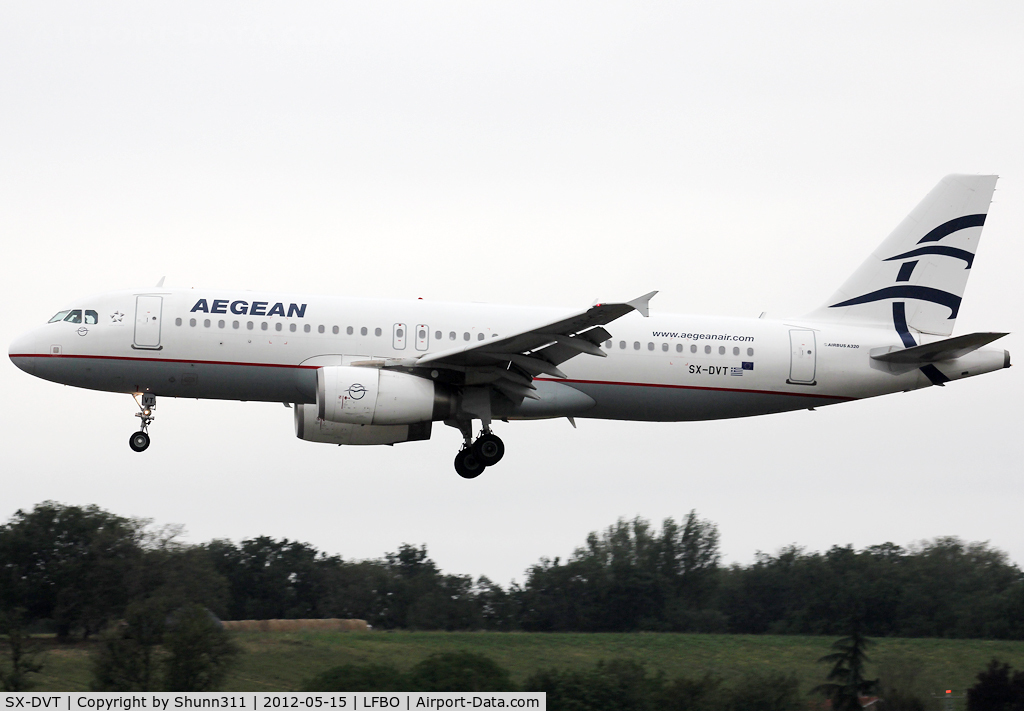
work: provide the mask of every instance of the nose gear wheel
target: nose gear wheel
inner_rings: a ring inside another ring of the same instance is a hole
[[[136,417],[140,418],[140,430],[129,437],[129,445],[132,450],[136,452],[141,452],[146,450],[150,444],[150,437],[147,431],[149,426],[155,417],[154,412],[156,405],[156,396],[151,393],[142,393],[141,403],[136,395],[132,395],[139,407],[139,412],[135,413]]]
[[[141,452],[147,449],[150,444],[150,437],[146,432],[141,431],[131,434],[129,444],[132,450],[136,452]]]

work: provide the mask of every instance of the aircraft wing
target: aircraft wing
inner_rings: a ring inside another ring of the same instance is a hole
[[[466,372],[466,384],[492,384],[510,397],[519,398],[525,397],[536,398],[533,394],[532,378],[543,373],[562,378],[567,376],[556,366],[582,353],[602,357],[607,355],[598,345],[611,337],[603,326],[635,310],[647,317],[649,300],[658,292],[653,291],[634,300],[622,303],[599,303],[559,320],[506,336],[422,356],[413,362],[403,361],[402,366],[450,368]]]

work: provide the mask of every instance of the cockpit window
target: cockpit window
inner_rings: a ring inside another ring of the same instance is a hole
[[[72,323],[82,323],[82,310],[70,310],[64,320],[64,321]]]
[[[98,324],[98,315],[96,311],[92,310],[85,310],[85,324]]]
[[[52,323],[56,322],[63,321],[68,314],[70,310],[64,310],[59,312],[50,319],[48,323]]]

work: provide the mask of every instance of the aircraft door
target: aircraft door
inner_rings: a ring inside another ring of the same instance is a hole
[[[158,350],[162,348],[160,344],[161,338],[162,296],[139,295],[137,297],[133,348]]]
[[[815,334],[813,330],[801,329],[791,329],[790,333],[791,349],[791,365],[790,376],[787,382],[794,384],[815,385],[816,365],[816,349]]]
[[[424,351],[428,349],[429,343],[429,327],[424,324],[418,324],[416,327],[416,349],[420,351]]]
[[[407,328],[406,324],[400,323],[395,323],[393,329],[393,347],[397,350],[404,350],[406,346]]]

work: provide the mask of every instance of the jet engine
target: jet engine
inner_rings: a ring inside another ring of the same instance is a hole
[[[317,385],[316,404],[295,404],[295,431],[298,438],[308,441],[350,445],[379,445],[430,439],[432,421],[453,417],[454,399],[448,390],[427,379],[403,373],[369,367],[347,366],[327,366],[317,369]]]
[[[369,425],[338,423],[327,421],[317,417],[317,406],[308,404],[296,404],[294,407],[295,431],[297,438],[307,441],[346,445],[390,445],[403,442],[425,440],[430,438],[432,425],[430,421],[404,425]]]
[[[447,419],[452,406],[452,398],[431,380],[404,373],[369,367],[339,366],[328,366],[317,369],[317,417],[327,422],[363,425],[403,425]]]

